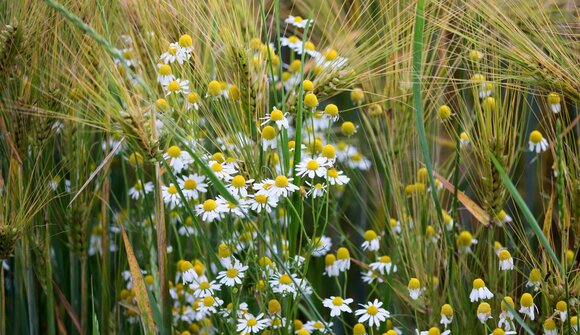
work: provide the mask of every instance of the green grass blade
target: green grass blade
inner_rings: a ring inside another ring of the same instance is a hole
[[[528,207],[516,188],[495,156],[489,151],[489,156],[495,167],[499,173],[504,184],[511,194],[515,202],[522,212],[526,220],[527,220],[538,239],[560,271],[563,276],[565,275],[564,269],[549,243],[545,235]]]

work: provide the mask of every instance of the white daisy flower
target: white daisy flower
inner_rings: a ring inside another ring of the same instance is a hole
[[[426,288],[421,287],[420,281],[416,278],[411,278],[408,284],[408,289],[410,297],[414,300],[417,300],[422,293],[425,289]]]
[[[519,312],[527,316],[533,321],[535,318],[535,313],[539,311],[538,310],[537,306],[534,304],[532,295],[528,293],[524,293],[521,297],[520,302],[520,306]]]
[[[277,148],[277,134],[276,129],[271,126],[265,126],[262,130],[261,135],[261,139],[262,147],[263,151],[268,151],[266,150],[271,149],[273,150]]]
[[[384,280],[380,277],[378,272],[371,270],[369,270],[361,275],[362,281],[370,285],[376,281],[379,283],[384,283]]]
[[[221,285],[214,281],[209,281],[206,276],[201,276],[193,281],[188,287],[193,290],[193,296],[196,298],[202,298],[206,296],[213,296],[215,293],[215,291],[219,291],[221,289]]]
[[[227,212],[228,209],[225,203],[219,199],[214,200],[212,199],[206,199],[203,203],[196,206],[196,213],[201,217],[202,221],[211,222],[217,219],[221,219],[223,213]]]
[[[529,150],[533,152],[540,153],[546,151],[548,147],[548,141],[543,137],[542,133],[536,130],[535,130],[530,133],[529,140]]]
[[[377,262],[372,263],[368,264],[371,269],[379,272],[383,275],[389,275],[392,271],[393,273],[397,271],[397,267],[392,262],[390,257],[385,255],[377,259]]]
[[[481,323],[484,324],[487,320],[492,318],[491,313],[491,307],[488,303],[484,302],[483,302],[478,305],[477,312],[477,316]]]
[[[499,269],[504,271],[513,270],[514,268],[514,262],[512,257],[509,251],[505,249],[499,252]]]
[[[296,296],[298,292],[296,285],[293,283],[299,283],[301,280],[294,274],[278,273],[273,275],[269,282],[273,292],[280,294],[283,296],[290,295]]]
[[[547,102],[549,107],[551,111],[555,114],[559,113],[561,110],[561,98],[557,93],[553,92],[552,92],[548,95],[547,100]]]
[[[162,188],[162,196],[165,204],[170,208],[174,208],[179,205],[180,205],[181,201],[176,185],[171,184],[168,186],[163,185]]]
[[[227,181],[231,180],[233,174],[237,173],[237,169],[232,165],[225,162],[222,163],[218,163],[218,162],[214,160],[209,160],[208,165],[212,171],[219,179]]]
[[[317,65],[323,68],[329,68],[334,70],[339,69],[343,67],[347,64],[348,60],[347,58],[339,56],[337,51],[333,49],[329,49],[322,53],[317,53],[313,56],[316,61]]]
[[[274,197],[268,195],[264,193],[259,192],[253,196],[249,201],[249,205],[252,210],[258,213],[260,213],[264,210],[269,213],[271,212],[273,208],[277,207],[278,203],[278,199]]]
[[[282,46],[288,47],[293,50],[296,51],[297,49],[301,49],[302,47],[303,42],[296,36],[294,35],[289,36],[291,37],[283,37],[280,39],[281,45]]]
[[[332,334],[332,330],[333,324],[332,322],[327,323],[323,321],[309,321],[302,327],[305,329],[310,333],[312,333],[316,331],[320,333],[321,334]]]
[[[293,178],[289,178],[283,175],[278,175],[274,180],[268,179],[263,181],[268,183],[271,187],[265,192],[274,198],[287,197],[292,193],[300,189],[300,188],[292,183]]]
[[[160,57],[161,61],[166,64],[170,64],[176,61],[180,64],[183,64],[191,56],[186,51],[186,49],[181,48],[178,43],[171,43],[167,51],[163,53]]]
[[[236,331],[242,335],[253,334],[257,334],[268,326],[268,319],[263,319],[264,314],[262,313],[257,316],[253,316],[251,313],[247,313],[238,319]]]
[[[190,174],[190,175],[182,177],[178,179],[180,188],[183,192],[184,196],[187,200],[196,199],[198,198],[200,193],[204,193],[207,192],[207,188],[208,186],[205,182],[205,176],[200,176],[196,174]]]
[[[327,171],[327,179],[330,185],[343,185],[347,184],[350,180],[349,176],[344,175],[343,171],[340,171],[335,168],[329,168]]]
[[[322,157],[317,157],[316,159],[308,158],[305,159],[296,165],[296,171],[298,176],[312,178],[316,176],[320,177],[324,177],[327,173],[327,169],[328,163],[326,158]]]
[[[342,312],[349,313],[353,312],[348,305],[354,301],[350,298],[346,299],[339,297],[332,296],[323,300],[323,306],[331,309],[330,315],[331,317],[340,316]]]
[[[367,230],[364,234],[365,241],[363,242],[361,246],[363,250],[374,251],[378,251],[380,248],[380,236],[376,234],[377,233],[373,230]]]
[[[283,21],[287,24],[289,24],[299,28],[305,28],[311,24],[312,24],[312,20],[306,19],[301,18],[303,17],[290,15]]]
[[[416,329],[416,335],[431,335],[435,334],[442,335],[448,335],[452,332],[450,330],[446,330],[442,332],[436,327],[433,327],[428,330],[422,331],[418,331],[420,330]]]
[[[527,283],[526,282],[526,287],[532,287],[536,293],[538,291],[541,285],[542,279],[542,274],[540,270],[536,268],[535,268],[530,271],[530,272]]]
[[[441,308],[440,317],[441,315],[440,323],[447,329],[450,324],[452,323],[453,317],[453,310],[450,304],[444,304]]]
[[[137,182],[134,186],[130,188],[129,193],[130,197],[135,200],[137,200],[144,196],[144,195],[152,192],[154,188],[153,183],[151,182],[147,182],[143,185],[141,181],[137,181]]]
[[[312,184],[307,181],[306,182],[306,183],[310,188],[307,193],[307,196],[312,196],[314,199],[319,197],[323,197],[326,191],[327,185],[325,184],[320,183]]]
[[[322,236],[314,238],[312,242],[312,244],[314,248],[312,252],[312,256],[315,257],[321,257],[326,255],[330,250],[332,246],[332,243],[331,238],[323,235]]]
[[[165,160],[170,160],[169,164],[173,169],[176,174],[178,174],[189,165],[193,163],[193,159],[187,151],[183,151],[177,146],[171,146],[163,156]]]
[[[491,298],[495,295],[485,286],[485,282],[480,278],[478,278],[473,281],[473,288],[470,294],[470,301],[472,302],[476,302],[480,300],[492,299]]]
[[[216,313],[217,313],[217,308],[218,308],[223,304],[223,300],[222,300],[217,297],[209,295],[203,297],[197,307],[196,312],[204,316],[196,316],[196,318],[204,318]]]
[[[230,214],[236,217],[244,218],[248,216],[249,202],[246,198],[241,198],[237,199],[237,204],[232,203],[234,202],[229,201],[222,196],[218,196],[217,199],[218,200],[222,202],[226,205],[227,209],[225,212],[226,213]]]
[[[280,130],[284,128],[284,129],[288,129],[289,127],[289,123],[287,117],[288,113],[283,113],[281,110],[277,109],[274,105],[272,112],[268,114],[264,115],[266,116],[260,119],[265,121],[260,125],[264,126],[270,122],[274,122]]]
[[[360,304],[360,306],[364,308],[355,311],[355,315],[360,317],[358,320],[359,323],[364,323],[368,321],[368,325],[371,327],[375,326],[380,327],[381,323],[390,317],[390,313],[382,307],[383,303],[376,299],[372,302],[368,302],[365,306],[365,304]]]
[[[365,171],[370,169],[371,165],[371,161],[360,153],[361,152],[356,152],[352,155],[351,155],[347,161],[347,165],[351,168],[354,168]]]
[[[495,220],[494,220],[497,225],[501,227],[502,226],[505,224],[510,223],[513,221],[512,217],[505,212],[504,210],[500,210],[500,212],[496,214]]]
[[[245,275],[245,272],[248,268],[248,266],[244,266],[238,260],[234,259],[230,264],[224,264],[225,270],[219,272],[217,278],[221,284],[231,287],[237,285],[241,285],[243,279]]]
[[[177,79],[172,80],[163,85],[164,88],[166,92],[166,94],[164,95],[168,96],[172,94],[181,94],[188,95],[189,93],[189,81],[187,80],[182,80],[177,78]]]
[[[170,65],[166,64],[157,64],[158,70],[158,75],[157,80],[160,84],[165,85],[174,80],[175,80],[175,77],[172,72]]]

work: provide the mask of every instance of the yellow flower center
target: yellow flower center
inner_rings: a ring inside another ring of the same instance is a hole
[[[192,190],[196,189],[197,185],[197,182],[195,180],[191,179],[187,179],[184,183],[184,189],[188,190]]]
[[[546,319],[544,323],[544,328],[547,330],[554,330],[556,329],[556,325],[555,321],[551,318],[547,319]]]
[[[295,72],[299,71],[301,67],[301,61],[297,59],[292,62],[289,67],[290,71]]]
[[[533,304],[533,299],[532,295],[528,293],[525,293],[521,296],[520,303],[523,307],[531,307]]]
[[[203,300],[204,305],[207,307],[213,306],[215,302],[214,298],[210,296],[206,296]]]
[[[194,103],[199,103],[200,99],[198,94],[194,92],[190,92],[192,93],[189,93],[187,98],[188,102],[193,104]]]
[[[276,136],[276,130],[271,126],[267,126],[262,129],[262,138],[266,140],[273,140]]]
[[[355,133],[356,129],[355,125],[352,122],[348,121],[346,122],[344,122],[341,126],[341,132],[345,135],[349,136]]]
[[[338,56],[338,52],[336,50],[332,49],[327,49],[329,50],[325,51],[324,56],[327,61],[331,61],[335,60]]]
[[[334,297],[332,301],[333,305],[338,306],[342,306],[343,304],[343,300],[339,297]]]
[[[388,256],[381,256],[380,258],[380,262],[383,263],[391,263],[391,258]]]
[[[167,85],[168,90],[172,92],[176,91],[180,89],[180,85],[179,82],[175,81],[171,81],[170,83],[169,81],[168,87]]]
[[[329,144],[327,145],[325,145],[322,149],[322,156],[329,159],[334,159],[336,155],[336,151],[333,145]]]
[[[257,320],[253,318],[252,318],[248,320],[247,321],[247,326],[252,327],[256,325],[257,324]]]
[[[414,290],[419,289],[420,287],[420,281],[416,278],[411,278],[408,284],[408,288]]]
[[[511,256],[510,252],[504,249],[504,250],[501,251],[499,255],[499,259],[502,261],[508,260],[512,257]]]
[[[221,172],[223,170],[223,166],[222,165],[218,163],[214,163],[213,165],[212,163],[211,169],[215,172]]]
[[[378,308],[376,306],[372,305],[367,308],[367,313],[370,315],[376,315],[378,312]]]
[[[234,186],[236,188],[241,188],[245,186],[246,185],[246,181],[244,177],[240,175],[236,175],[232,180],[232,186]]]
[[[314,84],[309,80],[305,80],[304,79],[303,84],[304,91],[313,91],[314,89]]]
[[[541,142],[543,138],[543,136],[539,131],[535,130],[531,132],[530,137],[530,141],[536,144]]]
[[[308,40],[305,44],[305,50],[307,50],[311,51],[315,50],[315,46],[314,43],[313,43],[309,41]]]
[[[221,87],[220,83],[217,81],[213,80],[208,84],[208,88],[207,92],[211,95],[215,97],[219,96],[220,95],[222,90]]]
[[[331,266],[335,263],[336,259],[336,257],[332,254],[327,254],[325,257],[325,265],[327,266]]]
[[[259,194],[255,196],[255,201],[261,204],[266,204],[268,199],[266,195],[262,194]]]
[[[515,307],[515,303],[514,303],[512,298],[508,296],[504,297],[504,300],[502,300],[501,305],[501,307],[502,311],[506,311],[508,310],[507,306],[508,304],[512,309]],[[507,301],[507,304],[506,303]]]
[[[561,100],[560,96],[556,93],[553,92],[549,94],[547,98],[548,103],[553,105],[558,104],[562,101]]]
[[[316,170],[320,167],[319,163],[315,160],[310,160],[306,165],[306,167],[307,169],[312,171]]]
[[[284,119],[284,116],[281,110],[276,109],[272,111],[270,115],[270,119],[273,121],[280,121]]]
[[[453,310],[450,304],[444,304],[441,308],[441,314],[447,316],[452,316],[453,314]]]
[[[201,290],[206,290],[210,288],[210,284],[206,281],[200,283],[199,288]]]
[[[169,192],[167,193],[173,194],[177,194],[177,189],[174,185],[170,185],[167,190]]]
[[[435,327],[433,327],[429,329],[428,334],[429,335],[440,335],[440,330],[437,328]]]
[[[294,17],[294,22],[299,23],[301,23],[303,20],[303,18],[299,16],[295,16],[297,17]]]
[[[289,183],[287,177],[281,175],[276,177],[275,182],[276,187],[283,188],[287,187]]]
[[[171,46],[170,48],[169,46],[168,53],[171,55],[176,55],[177,51],[177,47],[173,46]]]
[[[212,211],[216,209],[217,207],[217,202],[211,199],[207,199],[209,200],[204,201],[203,206],[204,211]]]
[[[337,178],[339,175],[338,171],[334,168],[332,168],[328,170],[328,176],[331,178]]]
[[[288,40],[291,43],[296,43],[300,42],[300,40],[297,36],[293,35],[289,37]]]
[[[311,108],[315,108],[318,104],[318,100],[316,96],[312,93],[308,93],[304,98],[304,103],[306,107]]]
[[[180,157],[181,153],[181,151],[179,147],[175,146],[171,146],[167,151],[168,156],[173,157],[171,158],[176,158]]]
[[[164,64],[159,67],[159,73],[164,76],[170,75],[172,72],[172,70],[170,66],[166,64]]]
[[[561,312],[566,312],[567,310],[567,303],[564,301],[559,301],[556,305],[556,309]]]
[[[291,277],[287,274],[282,274],[284,275],[280,276],[279,282],[282,284],[286,285],[290,285],[292,282]]]
[[[491,314],[491,306],[487,303],[483,302],[478,306],[477,311],[478,314]]]
[[[451,115],[451,111],[450,107],[446,105],[443,105],[439,107],[438,112],[438,116],[443,120],[448,119]]]
[[[182,47],[188,47],[192,45],[192,37],[189,35],[187,34],[183,34],[179,39],[179,45]]]
[[[541,281],[542,275],[541,271],[537,268],[535,268],[531,270],[529,276],[529,280],[533,282],[537,282]]]
[[[472,234],[467,231],[462,231],[459,236],[458,238],[458,242],[459,246],[463,247],[467,247],[471,246],[472,242]]]
[[[139,191],[143,189],[143,187],[141,182],[137,182],[134,186],[134,189]]]
[[[231,268],[227,270],[227,277],[232,278],[233,278],[237,277],[239,272],[238,270],[234,268]]]
[[[375,231],[373,230],[368,230],[364,233],[364,237],[366,241],[371,241],[377,238],[377,235]]]
[[[343,260],[350,259],[350,254],[347,248],[343,247],[342,247],[337,250],[337,257],[339,260]]]
[[[485,286],[485,282],[480,278],[478,278],[473,281],[473,288],[476,289],[484,288]]]

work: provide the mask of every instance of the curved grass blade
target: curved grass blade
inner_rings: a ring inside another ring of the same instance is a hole
[[[563,276],[565,275],[564,269],[549,243],[545,235],[528,207],[516,188],[495,156],[490,152],[488,152],[490,158],[501,177],[504,184],[511,194],[535,234],[540,242]]]

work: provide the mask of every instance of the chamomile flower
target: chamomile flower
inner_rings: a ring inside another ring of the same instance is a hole
[[[558,315],[561,321],[564,322],[566,321],[567,317],[567,304],[566,302],[561,300],[557,302],[556,307],[554,311],[556,315]]]
[[[179,260],[177,264],[178,275],[182,278],[184,284],[190,283],[194,281],[198,276],[196,272],[192,263],[188,261],[183,260]]]
[[[141,181],[137,181],[137,183],[129,190],[129,194],[132,199],[137,200],[144,196],[145,195],[153,191],[154,187],[152,182],[147,182],[143,185]]]
[[[365,171],[370,169],[371,165],[371,161],[361,153],[360,152],[356,152],[350,156],[347,162],[347,165],[351,168],[353,168]]]
[[[499,317],[498,327],[504,328],[507,332],[508,331],[516,328],[513,322],[514,316],[510,311],[508,307],[509,305],[513,309],[515,309],[515,304],[510,296],[505,296],[501,303],[501,311]]]
[[[201,100],[199,96],[196,92],[190,92],[187,96],[186,100],[187,102],[186,106],[187,110],[195,109],[196,111],[199,110]]]
[[[323,53],[319,53],[315,54],[314,58],[317,65],[324,69],[329,68],[333,70],[339,69],[343,67],[347,64],[348,60],[347,58],[339,56],[338,52],[334,49],[329,48]]]
[[[218,199],[215,200],[211,199],[206,199],[203,203],[196,206],[196,211],[197,215],[201,216],[202,221],[211,222],[217,219],[221,219],[223,213],[224,213],[228,210],[226,204]]]
[[[496,215],[495,219],[495,223],[499,225],[499,226],[503,226],[504,224],[511,223],[513,220],[511,216],[507,214],[504,210],[500,210]]]
[[[446,335],[450,334],[450,330],[446,330],[443,332],[440,331],[439,328],[435,327],[431,327],[429,330],[423,331],[416,330],[416,334],[419,335]]]
[[[256,316],[250,313],[245,313],[244,315],[238,318],[236,330],[240,335],[257,334],[268,326],[269,320],[263,318],[264,314],[262,313]]]
[[[290,295],[296,296],[298,292],[297,287],[295,283],[299,283],[302,281],[295,274],[281,273],[275,273],[271,278],[269,282],[273,292],[280,294],[283,296]]]
[[[380,257],[379,257],[376,262],[372,263],[369,264],[369,267],[373,270],[380,272],[383,275],[389,275],[392,271],[393,273],[397,271],[397,266],[392,263],[391,257],[385,255]]]
[[[468,134],[466,132],[462,132],[460,135],[459,139],[460,141],[460,147],[462,148],[470,144],[470,138]]]
[[[177,188],[174,184],[170,184],[169,186],[162,185],[162,196],[165,204],[169,206],[170,208],[174,208],[179,205],[180,205],[181,201]]]
[[[264,210],[269,214],[273,208],[277,207],[278,203],[278,199],[270,195],[264,193],[258,192],[249,199],[249,205],[252,210],[260,214]]]
[[[316,198],[323,197],[326,191],[328,185],[320,183],[312,184],[307,181],[306,182],[306,183],[310,188],[307,193],[307,196],[311,196],[315,199]]]
[[[470,232],[466,231],[462,231],[457,238],[457,245],[460,251],[465,252],[471,252],[471,246],[475,244],[477,244],[477,240],[473,238]]]
[[[408,285],[408,289],[410,297],[414,300],[417,300],[422,293],[425,289],[426,288],[421,287],[421,285],[419,279],[415,278],[411,278],[409,281]]]
[[[351,263],[350,257],[350,253],[348,249],[344,247],[342,247],[337,250],[337,259],[335,263],[335,266],[340,270],[338,271],[343,272],[349,269],[350,269]]]
[[[312,20],[308,19],[303,19],[302,17],[289,15],[284,21],[287,24],[292,25],[298,28],[305,28],[311,24],[312,24]]]
[[[508,250],[504,249],[499,254],[499,269],[505,271],[509,270],[513,270],[514,266],[513,258]]]
[[[537,268],[533,268],[530,272],[528,278],[528,280],[526,284],[526,287],[531,287],[535,290],[533,291],[538,291],[541,285],[542,279],[542,275],[541,270]]]
[[[557,93],[553,92],[551,92],[547,97],[547,102],[549,107],[551,111],[555,114],[559,113],[561,110],[561,98]]]
[[[380,247],[380,236],[373,230],[368,230],[364,233],[364,237],[365,241],[364,241],[361,246],[363,250],[374,251],[378,251]]]
[[[341,273],[336,265],[336,257],[334,254],[330,253],[325,255],[325,270],[324,275],[331,277],[336,277]]]
[[[392,217],[389,221],[389,224],[391,228],[396,234],[400,234],[402,230],[401,224],[400,221],[397,220],[393,218]]]
[[[478,278],[473,281],[473,288],[470,294],[470,301],[472,302],[476,302],[480,300],[482,300],[491,299],[494,295],[486,286],[484,281],[480,278]]]
[[[549,318],[545,320],[543,324],[544,335],[557,335],[558,333],[558,331],[557,326],[555,322],[552,318]]]
[[[323,321],[315,321],[311,320],[313,321],[309,321],[305,324],[303,329],[305,329],[309,332],[312,333],[316,331],[322,334],[332,334],[331,330],[333,326],[333,323],[331,322],[328,323]]]
[[[355,311],[355,316],[360,316],[358,320],[359,323],[364,323],[368,321],[368,325],[371,327],[375,326],[377,327],[388,318],[390,317],[390,313],[382,307],[383,303],[376,299],[372,302],[368,302],[367,304],[360,304],[360,306],[364,308]]]
[[[169,81],[165,84],[163,86],[166,92],[165,96],[168,96],[172,94],[181,94],[188,95],[189,93],[189,81],[187,80],[182,80],[177,78],[173,80]]]
[[[214,296],[215,292],[221,290],[221,285],[214,281],[209,281],[206,276],[202,276],[192,281],[194,282],[189,284],[189,288],[193,290],[193,296],[196,298],[202,298],[206,296]]]
[[[484,302],[483,302],[478,305],[477,312],[477,316],[480,321],[483,325],[487,320],[492,318],[491,313],[491,307],[488,303]]]
[[[338,170],[335,168],[329,168],[327,171],[327,179],[329,184],[332,185],[337,185],[341,186],[347,184],[350,180],[349,176],[344,175],[343,171]]]
[[[302,48],[302,40],[296,36],[294,35],[289,36],[291,37],[281,37],[280,40],[281,46],[284,46],[289,48],[295,51]]]
[[[361,278],[364,283],[370,284],[376,281],[379,283],[383,283],[384,282],[383,278],[380,277],[378,272],[370,270],[362,274]]]
[[[232,165],[225,162],[219,163],[215,160],[209,160],[208,165],[212,171],[219,179],[223,180],[228,181],[232,179],[232,175],[236,173],[237,169]]]
[[[181,150],[178,146],[171,146],[163,156],[165,160],[169,160],[169,164],[173,169],[176,174],[178,174],[189,165],[193,163],[193,160],[189,153],[186,151]]]
[[[206,317],[211,315],[217,313],[217,308],[218,308],[223,304],[223,300],[222,300],[217,297],[209,295],[206,296],[202,298],[201,297],[201,301],[197,307],[196,312]]]
[[[542,133],[537,130],[535,130],[530,133],[529,140],[529,150],[533,152],[540,153],[546,151],[548,147],[548,141],[543,137]]]
[[[180,64],[182,64],[189,58],[189,54],[187,53],[185,49],[181,48],[178,43],[171,43],[168,48],[167,51],[162,54],[160,58],[162,62],[166,64],[170,64],[176,61]]]
[[[262,130],[261,137],[261,141],[263,150],[266,151],[269,149],[276,149],[277,145],[277,133],[275,129],[271,126],[265,126]]]
[[[517,332],[516,331],[512,331],[506,330],[505,331],[501,328],[496,328],[490,335],[510,335],[517,334]]]
[[[271,186],[267,192],[270,196],[275,197],[273,198],[288,197],[292,193],[300,189],[299,186],[292,184],[293,178],[289,178],[283,175],[279,175],[272,181]]]
[[[304,177],[313,178],[317,176],[320,177],[324,177],[327,173],[327,169],[328,163],[326,158],[322,157],[318,157],[316,158],[307,158],[303,160],[298,164],[296,166],[296,172],[298,176]]]
[[[175,80],[175,77],[172,72],[171,66],[167,64],[158,64],[158,75],[157,80],[160,84],[165,85],[174,80]]]
[[[323,300],[323,306],[328,308],[331,310],[330,315],[331,317],[340,316],[342,312],[348,313],[352,313],[351,309],[348,305],[353,302],[353,298],[343,299],[339,297],[332,296]]]
[[[284,113],[280,110],[275,107],[273,107],[272,113],[266,114],[266,116],[260,119],[265,121],[260,124],[263,126],[271,122],[275,123],[279,130],[280,129],[288,129],[289,127],[289,123],[287,117],[288,113]]]
[[[580,325],[580,321],[578,317],[579,316],[572,316],[570,319],[570,321],[572,328],[574,332],[574,333],[578,332],[578,329]]]
[[[247,187],[247,186],[253,182],[253,179],[247,180],[241,175],[236,175],[231,179],[230,183],[227,187],[228,191],[235,196],[241,197],[244,198],[248,196]]]
[[[219,280],[220,284],[230,287],[237,285],[241,285],[243,277],[245,276],[245,272],[249,267],[244,265],[236,259],[232,261],[224,264],[225,270],[218,273],[217,280]]]
[[[536,305],[534,304],[533,297],[532,295],[528,293],[523,293],[520,299],[520,308],[519,312],[527,316],[533,321],[535,318],[535,313],[536,313],[538,309]]]
[[[205,182],[205,176],[200,176],[196,174],[191,174],[187,176],[183,176],[178,179],[180,188],[183,192],[184,196],[187,200],[196,199],[199,197],[200,193],[204,193],[207,192],[207,188],[208,186]]]
[[[441,306],[440,315],[441,317],[440,322],[443,326],[444,324],[445,330],[452,322],[453,318],[453,314],[454,312],[452,306],[449,304],[445,304]]]

